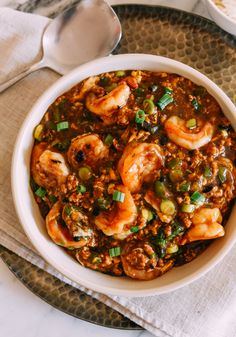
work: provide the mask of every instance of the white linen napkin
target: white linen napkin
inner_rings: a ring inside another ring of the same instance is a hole
[[[40,60],[42,56],[41,41],[43,32],[50,19],[37,15],[28,15],[22,12],[12,10],[8,8],[2,7],[0,10],[0,59],[0,84],[14,77],[23,71],[27,69],[33,64]]]
[[[0,201],[1,205],[0,222],[0,243],[17,254],[62,280],[82,290],[123,314],[157,336],[162,337],[236,337],[236,245],[224,260],[205,276],[191,284],[174,292],[158,296],[139,298],[129,298],[103,295],[81,287],[67,279],[44,261],[28,240],[15,214],[11,193],[10,178],[11,158],[17,133],[27,113],[36,100],[46,88],[50,85],[60,76],[47,69],[43,69],[32,74],[0,94],[0,148]],[[8,77],[8,73],[15,74],[40,57],[40,38],[43,30],[48,21],[44,18],[35,15],[20,13],[4,8],[0,8],[0,42],[1,82]]]

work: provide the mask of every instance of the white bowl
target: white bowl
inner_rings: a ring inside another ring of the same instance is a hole
[[[183,286],[199,278],[223,258],[233,245],[236,240],[236,228],[235,224],[236,208],[234,208],[226,227],[226,234],[223,238],[216,240],[198,257],[190,263],[173,269],[159,278],[149,281],[138,281],[125,277],[115,277],[103,274],[83,267],[60,247],[54,244],[48,236],[45,227],[44,221],[41,216],[29,185],[30,169],[30,156],[33,144],[32,130],[39,122],[50,104],[60,95],[88,76],[116,70],[140,69],[154,71],[162,71],[179,74],[206,88],[211,95],[215,97],[225,114],[236,130],[236,108],[220,88],[201,73],[182,63],[163,57],[140,54],[127,54],[102,58],[88,63],[79,67],[67,75],[61,78],[41,96],[30,111],[21,128],[16,142],[12,164],[12,191],[17,214],[27,235],[42,257],[65,276],[81,285],[102,293],[126,296],[144,296],[165,293]]]
[[[236,21],[234,20],[217,7],[213,1],[214,0],[205,0],[205,3],[207,7],[209,13],[212,18],[216,23],[218,25],[223,29],[228,32],[234,35],[236,35]]]

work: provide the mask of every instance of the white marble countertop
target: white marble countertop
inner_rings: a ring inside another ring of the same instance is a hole
[[[151,337],[151,334],[145,331],[133,331],[109,329],[88,323],[75,318],[63,313],[49,305],[32,293],[24,286],[20,282],[8,269],[0,259],[0,336],[15,337],[23,336],[26,337],[43,337],[54,336],[61,337],[68,336],[72,337],[79,336],[85,336],[89,337],[98,336],[108,337],[112,334],[113,337]],[[193,0],[145,0],[147,1],[133,0],[134,4],[138,2],[156,4],[178,8],[193,12],[208,17],[207,11],[201,1]],[[34,12],[44,15],[54,11],[59,2],[55,1],[53,7],[46,5],[48,1],[41,1],[44,5],[35,9]],[[17,9],[19,5],[24,5],[30,0],[0,0],[0,6],[8,6]],[[126,0],[120,0],[119,3],[123,3],[132,2]],[[117,0],[109,0],[111,4],[117,3]],[[64,0],[65,4],[72,1]]]

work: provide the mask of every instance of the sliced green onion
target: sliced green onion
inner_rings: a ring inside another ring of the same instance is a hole
[[[195,208],[195,205],[191,204],[183,204],[181,210],[181,211],[186,213],[190,213],[194,212]]]
[[[110,134],[108,134],[105,139],[104,141],[105,145],[110,146],[112,145],[114,137],[113,139],[113,136]]]
[[[93,258],[92,263],[95,264],[100,264],[102,261],[103,260],[99,257],[97,256]]]
[[[34,137],[36,140],[41,141],[42,139],[41,135],[42,137],[43,125],[41,124],[39,124],[35,127],[34,132]]]
[[[158,85],[154,84],[151,86],[151,92],[153,92],[153,93],[157,91],[159,87]]]
[[[123,204],[125,197],[125,193],[115,190],[114,189],[113,196],[113,200],[115,201],[122,202]]]
[[[218,176],[221,182],[222,183],[226,182],[227,178],[227,168],[222,166],[220,166],[218,170]]]
[[[110,79],[109,78],[104,76],[105,77],[101,77],[99,81],[99,84],[104,87],[108,85],[110,83]]]
[[[228,136],[228,132],[225,130],[221,130],[221,133],[224,138],[227,138]]]
[[[110,204],[111,203],[107,200],[102,198],[98,198],[97,201],[98,205],[100,209],[105,210],[109,208]]]
[[[116,71],[115,75],[118,77],[122,77],[125,76],[126,72],[123,70],[118,70],[120,71]]]
[[[157,106],[161,109],[159,110],[164,110],[166,106],[173,102],[174,98],[173,100],[173,97],[166,93],[167,94],[165,94],[161,97],[157,103]]]
[[[153,100],[149,99],[145,99],[143,102],[143,106],[145,113],[149,114],[153,114],[155,107]]]
[[[41,198],[46,197],[44,196],[48,193],[47,192],[43,187],[39,187],[35,192],[36,195]]]
[[[191,102],[191,103],[195,110],[198,110],[200,107],[200,105],[198,101],[196,100],[198,99],[193,99]]]
[[[39,187],[39,185],[35,182],[33,178],[31,177],[30,181],[30,185],[34,193]]]
[[[88,167],[82,167],[80,168],[79,169],[78,174],[80,179],[85,180],[89,180],[92,174],[91,169]]]
[[[155,134],[160,128],[158,125],[157,126],[151,127],[151,129],[150,130],[152,134]]]
[[[144,122],[145,118],[145,112],[143,110],[139,110],[136,112],[135,121],[137,124],[142,124]]]
[[[189,119],[186,123],[186,127],[190,129],[192,129],[196,128],[197,124],[197,122],[195,118],[191,118],[193,119]]]
[[[135,233],[139,231],[139,227],[138,226],[134,226],[130,228],[130,232]]]
[[[139,97],[143,95],[145,90],[142,88],[136,88],[138,89],[134,89],[133,92],[135,95],[135,96]]]
[[[148,222],[150,222],[153,218],[153,213],[149,210],[145,208],[141,208],[143,209],[141,210],[143,218]]]
[[[169,176],[170,180],[174,183],[181,181],[183,178],[183,171],[178,169],[173,169],[175,170],[171,170],[169,174]]]
[[[167,164],[168,168],[172,168],[171,169],[178,167],[182,165],[182,160],[179,158],[174,158],[170,160]]]
[[[204,204],[205,200],[205,196],[197,191],[195,191],[191,196],[190,198],[191,202],[195,204],[200,205]]]
[[[106,87],[105,88],[106,91],[109,92],[110,92],[116,88],[118,84],[116,83],[112,83],[112,84]]]
[[[82,185],[77,186],[76,190],[78,191],[76,192],[85,193],[86,191],[86,187],[85,186],[81,184]]]
[[[166,244],[167,244],[167,240],[165,238],[165,234],[163,228],[160,228],[158,232],[158,234],[156,240],[156,244],[160,246],[161,248],[165,248]]]
[[[161,212],[167,215],[173,215],[175,212],[176,208],[174,203],[170,200],[162,200],[160,206],[160,208]]]
[[[147,220],[148,222],[152,221],[154,217],[153,213],[149,210],[148,212],[148,216]]]
[[[58,132],[64,130],[68,129],[69,128],[69,124],[68,121],[64,121],[60,122],[56,124],[57,130]]]
[[[54,204],[57,200],[57,197],[53,195],[49,195],[48,198],[50,202]]]
[[[166,194],[166,188],[163,182],[159,181],[156,181],[155,184],[155,192],[158,197],[164,197]]]
[[[120,256],[121,252],[121,248],[119,247],[114,247],[109,249],[109,253],[110,257],[113,257]]]
[[[158,256],[161,258],[165,257],[166,253],[166,247],[160,247],[158,251]]]
[[[167,239],[169,241],[171,240],[180,234],[184,231],[184,229],[179,223],[175,221],[172,227],[172,231],[171,235],[168,236]]]
[[[191,186],[190,182],[185,181],[183,182],[178,186],[177,190],[180,192],[188,192],[190,189],[190,184]]]
[[[204,177],[208,178],[212,177],[212,172],[210,167],[208,166],[204,168],[204,174],[203,172]]]
[[[72,212],[72,207],[68,205],[67,204],[64,208],[64,212],[65,212],[67,216],[71,216],[70,215]]]
[[[157,257],[156,253],[152,253],[150,256],[151,260],[152,259]]]
[[[166,94],[167,94],[171,95],[173,92],[173,90],[167,87],[164,87],[165,93]]]
[[[179,248],[177,244],[173,243],[170,243],[166,250],[167,255],[168,254],[172,254],[177,252]]]

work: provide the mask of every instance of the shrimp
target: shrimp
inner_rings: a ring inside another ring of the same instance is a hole
[[[173,261],[169,260],[162,268],[157,266],[158,259],[152,246],[147,242],[141,242],[137,243],[132,241],[127,243],[122,252],[121,257],[122,264],[125,274],[130,277],[135,279],[144,280],[150,280],[160,276],[168,270],[173,266]]]
[[[106,122],[110,124],[112,121],[112,117],[113,113],[124,106],[127,102],[130,94],[130,90],[129,86],[125,83],[120,83],[118,86],[106,95],[99,98],[96,97],[94,93],[89,93],[86,98],[86,105],[87,109],[102,118],[104,122]]]
[[[99,160],[101,160],[108,156],[108,151],[109,153],[108,147],[105,146],[102,141],[97,134],[83,134],[85,135],[80,135],[73,139],[67,153],[67,157],[69,162],[74,169],[76,169],[80,166],[86,164],[92,167],[96,166]]]
[[[192,225],[187,233],[186,237],[188,242],[190,242],[200,240],[205,240],[212,239],[224,236],[225,233],[224,228],[220,223],[222,222],[222,216],[219,209],[217,208],[202,208],[198,210],[197,210],[193,216],[192,221]]]
[[[95,86],[97,81],[98,81],[99,77],[97,76],[93,76],[88,78],[82,82],[82,86],[81,87],[80,85],[79,92],[74,95],[73,98],[74,99],[78,101],[79,101],[83,100],[86,94]]]
[[[145,182],[149,182],[153,181],[156,177],[157,171],[163,164],[164,160],[158,145],[150,143],[136,143],[134,142],[127,145],[120,159],[118,164],[118,168],[123,184],[128,187],[131,192],[135,193],[139,191],[144,181]]]
[[[64,157],[59,153],[48,150],[46,143],[40,143],[35,145],[32,152],[31,161],[31,170],[33,178],[37,184],[45,188],[57,187],[59,185],[64,184],[69,174],[69,169],[66,164]]]
[[[58,245],[65,247],[69,249],[75,249],[80,248],[87,244],[88,242],[87,236],[86,238],[83,238],[78,241],[75,241],[70,233],[68,229],[60,220],[63,205],[58,201],[59,202],[55,203],[51,209],[46,217],[46,225],[47,231],[52,240]]]
[[[95,225],[101,230],[102,230],[105,235],[109,236],[113,235],[120,234],[124,231],[124,226],[128,225],[133,223],[137,216],[137,209],[130,192],[129,192],[128,188],[122,185],[117,185],[119,186],[115,186],[115,190],[119,191],[124,193],[125,197],[123,202],[115,201],[111,210],[101,212],[95,219]]]
[[[84,237],[90,237],[94,234],[91,228],[89,228],[89,222],[88,218],[77,206],[69,204],[67,204],[63,207],[62,216],[63,220],[64,220],[73,238],[78,241],[79,240]]]
[[[189,150],[197,149],[207,144],[211,139],[213,135],[214,129],[212,125],[207,121],[201,128],[199,132],[195,133],[189,132],[190,131],[185,125],[185,121],[177,116],[172,116],[166,121],[164,126],[168,136],[172,141],[178,145],[183,147]]]

